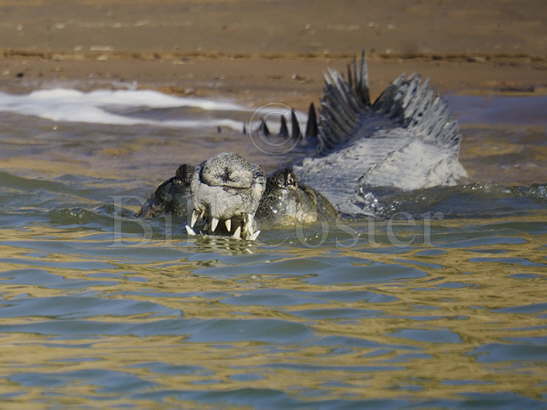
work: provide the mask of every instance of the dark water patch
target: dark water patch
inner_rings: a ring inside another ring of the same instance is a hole
[[[313,345],[334,347],[335,348],[346,347],[358,349],[375,349],[386,350],[390,352],[396,349],[407,351],[415,351],[420,349],[411,345],[381,343],[363,338],[343,336],[324,336],[314,343]]]
[[[121,273],[117,274],[111,273],[97,273],[93,274],[89,274],[85,276],[88,278],[95,278],[114,279],[119,279],[123,276],[122,275]]]
[[[189,255],[183,246],[177,246],[177,242],[147,241],[142,242],[138,240],[134,242],[127,240],[127,243],[110,242],[111,238],[108,234],[106,239],[105,237],[97,238],[101,243],[90,243],[81,247],[85,249],[85,253],[94,257],[103,259],[110,260],[117,264],[125,264],[138,265],[150,263],[171,262],[182,269],[189,265],[187,257],[192,255]],[[106,244],[102,241],[107,239]]]
[[[524,239],[519,237],[505,237],[491,236],[487,234],[483,237],[468,239],[460,240],[444,244],[440,244],[439,246],[447,248],[470,248],[480,246],[507,245],[523,244],[528,242]]]
[[[547,347],[547,336],[539,336],[535,337],[508,337],[503,339],[510,342],[520,343],[524,343],[535,346],[542,346]]]
[[[71,349],[83,349],[92,348],[94,344],[90,343],[77,343],[73,344],[63,343],[50,343],[46,342],[44,343],[40,343],[40,345],[47,347],[57,348],[62,349],[66,348]]]
[[[393,354],[394,352],[394,350],[390,349],[378,349],[364,354],[363,353],[362,357],[369,357],[373,358],[374,357],[380,357]]]
[[[475,357],[477,361],[490,363],[497,362],[511,362],[517,364],[524,365],[524,362],[530,361],[535,362],[542,362],[547,361],[547,345],[543,344],[527,343],[490,343],[478,347],[470,352],[469,354]]]
[[[115,222],[112,215],[104,214],[96,210],[77,207],[72,207],[70,208],[57,208],[50,211],[49,214],[51,224],[63,226],[69,228],[79,226],[77,227],[84,226],[95,228],[113,226]]]
[[[128,366],[130,368],[142,368],[156,373],[178,375],[184,375],[188,374],[195,375],[208,376],[214,373],[210,371],[203,367],[199,366],[181,365],[176,365],[170,364],[163,362],[146,362],[144,363],[140,363]]]
[[[47,271],[40,269],[18,269],[0,273],[1,284],[31,285],[55,289],[76,289],[80,288],[85,289],[92,287],[109,286],[117,284],[117,281],[108,281],[86,280],[72,279],[52,274]]]
[[[347,398],[325,400],[309,398],[306,394],[300,395],[301,399],[297,399],[281,390],[245,387],[247,388],[227,390],[205,390],[201,391],[175,390],[163,390],[135,395],[132,398],[160,401],[170,398],[198,403],[216,403],[219,407],[232,406],[250,406],[257,409],[288,408],[301,409],[341,409],[345,410],[369,408],[387,410],[397,410],[409,405],[413,402],[397,399],[370,399],[366,400],[352,399],[352,394],[346,394]]]
[[[309,319],[317,320],[334,319],[352,319],[383,316],[383,312],[378,310],[350,309],[338,308],[340,309],[315,309],[295,311],[290,311],[291,314],[297,316]]]
[[[240,374],[235,374],[230,376],[231,379],[237,381],[246,382],[250,382],[264,379],[265,377],[261,375],[253,373],[242,373]]]
[[[98,387],[97,393],[121,393],[123,394],[153,387],[156,383],[144,380],[132,374],[122,372],[103,369],[86,369],[67,372],[45,373],[19,373],[9,376],[10,381],[29,387],[58,387],[70,385],[76,382],[89,384]]]
[[[191,382],[191,384],[196,385],[200,385],[217,384],[222,382],[222,381],[218,379],[206,379],[202,380],[195,380]]]
[[[193,271],[197,274],[219,277],[228,277],[253,274],[270,275],[293,275],[304,276],[328,269],[331,265],[327,258],[319,258],[311,260],[302,258],[283,260],[274,261],[270,263],[256,263],[248,265],[231,266],[232,265],[199,269]]]
[[[224,303],[239,305],[291,306],[300,305],[304,304],[313,303],[323,304],[330,302],[353,302],[358,301],[374,303],[385,303],[395,301],[395,297],[367,291],[354,292],[350,291],[346,292],[339,292],[335,291],[329,292],[322,292],[300,291],[280,289],[256,289],[250,292],[246,292],[228,297],[226,294],[218,293],[208,296],[212,298],[218,298]],[[179,294],[182,296],[205,296],[207,295],[195,293],[197,294]]]
[[[8,400],[17,398],[25,394],[25,392],[21,391],[22,392],[4,393],[0,393],[0,399]]]
[[[37,322],[27,324],[0,325],[0,331],[7,332],[40,334],[45,335],[60,336],[69,338],[90,336],[107,335],[130,334],[128,331],[131,326],[125,323],[73,320],[64,320],[62,321],[54,320]]]
[[[204,266],[215,266],[220,263],[228,265],[237,265],[239,266],[275,263],[290,256],[283,254],[283,251],[273,253],[267,252],[240,254],[219,254],[212,257],[209,252],[200,252],[201,248],[197,247],[191,247],[189,256],[187,254],[187,261],[200,262]]]
[[[221,299],[221,302],[234,305],[248,305],[271,306],[290,306],[302,304],[315,303],[319,302],[316,298],[307,296],[306,292],[286,291],[278,289],[258,289],[251,292],[233,296]]]
[[[535,304],[526,305],[518,306],[514,306],[493,310],[494,312],[503,313],[527,314],[532,314],[542,312],[547,310],[547,303],[539,303]]]
[[[355,337],[339,336],[325,336],[320,339],[316,344],[323,346],[340,346],[358,348],[375,348],[382,347],[382,344],[372,341],[365,339]]]
[[[382,254],[406,254],[416,249],[408,246],[396,246],[398,245],[393,246],[393,243],[392,245],[388,247],[372,248],[367,248],[360,250],[365,253]],[[386,242],[388,242],[387,239]]]
[[[460,394],[466,398],[459,404],[461,408],[468,408],[472,409],[477,408],[490,408],[511,410],[517,408],[538,409],[545,408],[545,402],[513,392],[500,391],[502,392],[490,393],[480,393],[474,392],[464,393]]]
[[[391,337],[407,339],[414,341],[424,342],[429,343],[460,343],[461,339],[459,335],[447,329],[402,329],[391,333]]]
[[[3,229],[7,229],[28,230],[29,227],[35,226],[39,226],[47,222],[47,216],[40,211],[30,210],[28,209],[22,210],[23,209],[15,211],[4,211],[0,210],[0,223]]]
[[[362,259],[358,265],[353,264],[349,261],[338,264],[336,268],[326,269],[317,274],[317,276],[307,279],[307,282],[314,284],[320,284],[365,283],[380,283],[404,279],[417,278],[427,276],[426,273],[418,269],[395,264],[386,264],[378,262],[373,262],[368,265],[364,265]]]
[[[72,228],[105,230],[114,231],[112,238],[113,242],[117,240],[119,245],[123,244],[122,234],[136,234],[136,238],[142,241],[146,241],[152,239],[164,239],[166,235],[160,222],[156,221],[152,222],[135,218],[132,212],[127,210],[120,214],[114,214],[110,207],[105,205],[92,208],[73,207],[69,208],[62,207],[58,207],[48,212],[48,216],[51,224],[68,229]]]
[[[199,403],[216,403],[222,406],[251,406],[257,408],[293,408],[301,405],[301,402],[291,398],[288,394],[280,390],[269,389],[265,388],[253,388],[250,387],[246,388],[227,390],[205,390],[201,391],[191,390],[160,390],[148,393],[134,395],[133,398],[138,399],[143,399],[164,400],[168,398],[172,398]]]
[[[114,268],[112,264],[104,262],[94,261],[54,262],[42,259],[7,258],[0,258],[0,262],[28,266],[45,267],[53,269],[69,269],[77,271],[102,270],[108,270]]]
[[[24,324],[0,325],[0,332],[33,333],[47,335],[56,335],[66,337],[81,337],[97,335],[118,335],[157,336],[162,335],[187,336],[189,341],[202,343],[248,341],[252,341],[276,343],[308,343],[313,337],[313,331],[304,325],[297,323],[275,319],[247,319],[243,320],[229,319],[212,319],[208,320],[190,319],[169,319],[138,323],[73,320],[66,319],[61,321],[53,320]]]
[[[43,240],[32,240],[16,241],[18,240],[1,241],[0,244],[17,248],[26,249],[32,249],[33,252],[42,256],[46,256],[50,254],[61,254],[68,255],[66,254],[82,256],[82,248],[86,245],[80,242],[69,241],[65,241],[57,239],[47,240],[44,237]]]
[[[506,220],[502,222],[490,223],[483,223],[479,225],[473,225],[472,227],[477,230],[479,229],[488,230],[503,231],[524,232],[528,234],[535,235],[539,235],[547,233],[547,223],[543,222],[537,223],[539,222],[515,221],[508,221]]]
[[[517,274],[513,274],[509,275],[509,277],[517,279],[543,279],[543,280],[547,279],[547,275],[543,274],[527,273],[515,273]]]
[[[13,175],[3,171],[0,171],[0,186],[17,190],[23,192],[31,192],[35,194],[41,190],[49,192],[67,194],[84,197],[92,198],[96,195],[96,191],[93,189],[75,189],[63,183],[42,179],[29,178]]]
[[[303,371],[341,371],[355,373],[364,373],[382,371],[387,371],[402,370],[402,367],[394,366],[323,366],[306,364],[296,363],[273,363],[271,364],[260,366],[265,368],[282,369],[296,370]]]
[[[440,284],[436,286],[438,288],[457,289],[469,287],[475,287],[476,285],[460,282],[446,282]]]
[[[59,319],[76,319],[100,316],[126,316],[137,315],[156,316],[160,315],[171,316],[179,316],[182,312],[149,302],[115,299],[107,299],[85,296],[74,296],[63,296],[44,298],[37,297],[21,299],[11,299],[0,311],[0,317],[10,318],[17,317],[47,317]]]
[[[476,409],[494,409],[511,410],[524,408],[529,409],[540,409],[544,408],[544,403],[540,400],[534,399],[521,394],[503,391],[491,393],[479,393],[473,392],[463,393],[459,393],[457,399],[430,399],[413,401],[411,406],[407,407],[420,409],[441,408]],[[480,384],[476,389],[480,389]]]
[[[274,319],[261,319],[233,320],[209,320],[201,321],[195,325],[190,336],[190,341],[201,342],[211,342],[215,341],[219,342],[252,341],[260,341],[274,343],[305,343],[313,337],[313,333],[308,327],[298,323]]]
[[[399,279],[421,277],[427,274],[414,268],[393,264],[384,264],[360,258],[344,257],[337,258],[333,265],[333,259],[325,257],[316,257],[312,259],[302,258],[276,261],[269,263],[259,263],[249,266],[216,266],[193,270],[197,274],[219,277],[223,278],[250,274],[292,276],[314,276],[305,280],[312,284],[339,283],[373,283]]]
[[[347,291],[338,291],[316,292],[309,292],[309,294],[312,294],[317,297],[323,299],[323,301],[330,301],[337,302],[335,301],[348,302],[356,302],[360,301],[372,303],[389,303],[398,300],[397,297],[391,295],[387,295],[370,291],[353,291],[349,290]]]

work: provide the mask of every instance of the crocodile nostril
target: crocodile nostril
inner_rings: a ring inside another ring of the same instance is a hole
[[[227,167],[226,166],[223,170],[223,172],[216,175],[216,177],[220,180],[225,183],[232,181],[233,181],[233,178],[231,176],[231,172],[229,168]]]

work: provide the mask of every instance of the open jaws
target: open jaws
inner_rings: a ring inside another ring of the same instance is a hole
[[[199,234],[212,234],[216,232],[221,234],[225,233],[233,239],[253,240],[253,241],[257,239],[261,231],[256,229],[256,222],[253,214],[245,214],[241,217],[231,218],[220,220],[214,217],[210,218],[205,218],[205,212],[194,209],[191,216],[190,225],[185,226],[186,231],[189,236],[195,236]],[[198,226],[203,228],[201,231],[197,229]]]

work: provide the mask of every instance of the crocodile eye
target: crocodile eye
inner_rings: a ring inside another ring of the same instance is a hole
[[[286,181],[287,185],[295,186],[295,180],[293,175],[291,174],[293,173],[288,173],[287,176]]]

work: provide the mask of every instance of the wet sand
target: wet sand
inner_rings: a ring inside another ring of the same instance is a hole
[[[420,72],[444,94],[547,95],[547,8],[543,0],[511,1],[488,0],[481,2],[408,2],[401,0],[356,2],[347,0],[334,3],[327,1],[264,1],[226,0],[190,1],[160,0],[0,0],[0,90],[22,92],[40,87],[67,86],[84,89],[124,86],[128,83],[176,94],[227,97],[252,105],[278,101],[302,109],[320,97],[323,72],[327,66],[343,69],[350,56],[362,48],[368,49],[372,94],[376,95],[400,73]],[[519,183],[546,182],[545,127],[536,127],[526,135],[526,141],[515,143],[511,129],[491,135],[490,144],[484,144],[484,133],[464,127],[463,161],[474,181]],[[509,161],[508,171],[498,169],[497,160]]]

